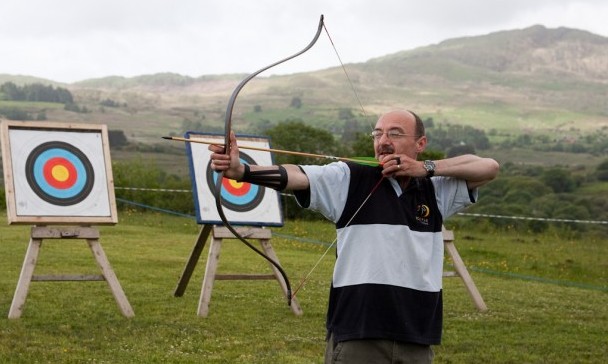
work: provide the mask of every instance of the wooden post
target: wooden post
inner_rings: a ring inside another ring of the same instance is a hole
[[[9,312],[8,317],[10,319],[18,318],[21,316],[33,274],[42,241],[42,239],[38,239],[31,237],[29,243],[25,258],[22,267],[18,282]]]
[[[479,311],[483,312],[487,311],[487,307],[484,301],[467,269],[454,244],[454,235],[452,231],[448,230],[443,227],[443,233],[444,245],[454,264],[455,272],[444,272],[444,277],[450,277],[459,276],[462,280],[473,302]]]
[[[209,250],[205,273],[203,281],[197,314],[202,317],[207,317],[209,312],[209,307],[213,285],[215,280],[256,280],[277,279],[285,297],[287,297],[287,289],[285,281],[276,267],[269,263],[274,274],[217,274],[217,270],[220,256],[221,247],[223,239],[237,239],[227,228],[221,227],[214,227],[211,243]],[[256,228],[237,228],[238,233],[251,239],[256,239],[260,241],[261,246],[265,253],[276,262],[279,262],[277,256],[270,243],[271,233],[270,229]],[[296,298],[293,297],[290,308],[295,315],[302,315],[303,312]]]
[[[106,280],[113,295],[122,313],[126,317],[133,317],[134,313],[110,264],[99,242],[99,231],[90,227],[54,228],[40,226],[32,227],[30,240],[13,300],[10,308],[8,317],[11,319],[19,318],[23,311],[29,288],[31,281],[95,281]],[[103,275],[55,275],[37,276],[33,275],[42,243],[42,239],[84,239],[86,240]]]
[[[206,243],[206,241],[212,229],[212,225],[204,225],[199,234],[192,250],[191,254],[179,280],[174,293],[174,297],[179,297],[183,296],[193,272],[196,266]]]

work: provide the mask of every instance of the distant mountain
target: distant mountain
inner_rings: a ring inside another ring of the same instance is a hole
[[[176,86],[174,87],[188,86],[197,80],[195,78],[174,73],[157,73],[159,74],[147,75],[143,75],[129,78],[120,76],[111,76],[102,78],[85,80],[74,83],[74,86],[90,88],[112,88],[121,89],[139,87]]]
[[[540,25],[523,29],[502,31],[484,35],[451,39],[436,44],[375,58],[366,62],[346,65],[347,72],[369,118],[394,107],[411,108],[426,116],[453,123],[471,124],[484,129],[537,130],[576,128],[583,129],[608,128],[608,38],[580,30],[565,28],[550,29]],[[129,105],[129,109],[122,113],[106,108],[103,115],[91,115],[91,120],[113,123],[135,135],[151,130],[150,126],[143,127],[138,123],[155,121],[154,133],[167,133],[161,129],[176,130],[183,121],[200,122],[211,129],[219,129],[227,101],[233,89],[245,75],[239,74],[192,77],[171,73],[162,73],[128,78],[115,76],[82,81],[64,86],[74,93],[78,101],[94,111],[101,100],[108,98]],[[235,115],[252,131],[258,123],[269,125],[285,117],[309,120],[314,125],[326,127],[337,132],[345,121],[337,117],[340,109],[360,110],[359,104],[340,66],[317,71],[280,76],[258,77],[246,87],[237,104]],[[0,75],[0,82],[10,79],[29,80],[23,76]],[[304,106],[297,110],[290,107],[295,97]]]
[[[504,73],[533,75],[538,77],[546,75],[564,76],[592,81],[608,81],[608,38],[580,30],[564,28],[548,29],[539,24],[525,29],[498,32],[487,35],[447,40],[436,45],[419,48],[415,50],[402,52],[373,60],[372,63],[391,64],[407,64],[410,59],[415,65],[421,61],[436,60],[476,69],[480,73]],[[442,70],[436,70],[440,75]]]
[[[4,74],[0,73],[0,84],[3,84],[7,82],[11,82],[20,85],[36,83],[41,83],[46,85],[61,86],[65,86],[66,84],[46,79],[38,77],[23,75],[18,75]]]
[[[485,35],[447,40],[438,44],[393,54],[371,60],[362,66],[366,73],[376,73],[387,84],[416,87],[428,91],[441,89],[449,95],[457,96],[463,101],[499,100],[503,97],[502,101],[528,104],[531,100],[539,106],[568,107],[573,110],[608,115],[608,39],[585,31],[565,28],[550,29],[537,25],[525,29],[498,32]]]

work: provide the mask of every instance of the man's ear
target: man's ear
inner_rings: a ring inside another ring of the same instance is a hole
[[[416,150],[418,154],[422,153],[423,152],[425,148],[427,143],[427,139],[426,136],[421,136],[416,142]]]

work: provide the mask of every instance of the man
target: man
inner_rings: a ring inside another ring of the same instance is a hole
[[[427,142],[422,121],[412,111],[397,110],[381,115],[372,133],[376,158],[380,163],[379,167],[337,162],[322,166],[249,166],[240,164],[235,136],[231,134],[231,155],[224,155],[222,146],[210,146],[213,170],[224,171],[226,177],[273,188],[293,190],[300,206],[318,211],[337,225],[337,257],[331,286],[326,326],[328,342],[325,357],[326,363],[431,363],[434,355],[431,346],[440,344],[442,327],[442,285],[443,251],[442,224],[445,219],[476,201],[479,187],[495,178],[499,169],[498,163],[492,159],[469,155],[433,161],[418,161],[417,157],[425,148]]]

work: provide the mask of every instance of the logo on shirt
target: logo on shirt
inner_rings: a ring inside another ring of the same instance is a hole
[[[429,224],[430,209],[427,205],[423,204],[421,204],[417,206],[416,215],[416,220],[420,223],[427,225]]]

